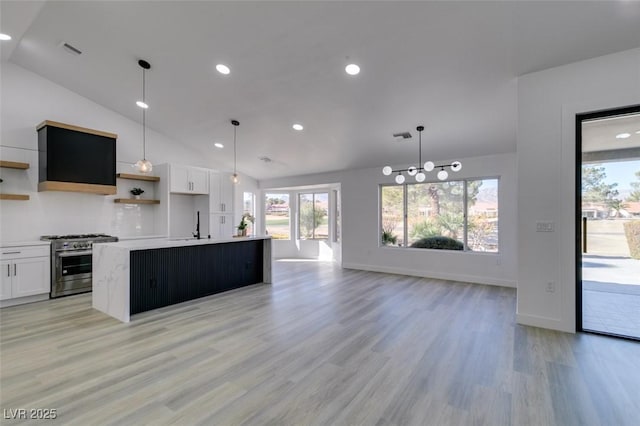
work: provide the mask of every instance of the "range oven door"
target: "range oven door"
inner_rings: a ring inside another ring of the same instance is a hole
[[[53,297],[91,291],[92,281],[92,254],[91,250],[76,251],[55,252],[55,276],[51,296]]]

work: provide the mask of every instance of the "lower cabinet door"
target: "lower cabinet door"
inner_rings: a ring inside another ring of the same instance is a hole
[[[216,239],[231,238],[234,234],[236,227],[234,223],[234,218],[232,214],[210,214],[210,228],[211,238]]]
[[[50,293],[50,279],[49,268],[50,266],[48,258],[27,258],[25,259],[14,259],[12,269],[13,274],[12,289],[12,297],[15,298],[47,293]]]
[[[135,251],[130,253],[130,313],[133,314],[150,310],[169,305],[169,264],[167,260],[171,249],[159,249],[155,250]]]
[[[12,271],[13,261],[0,261],[0,300],[10,299],[12,296],[12,281],[13,269]]]

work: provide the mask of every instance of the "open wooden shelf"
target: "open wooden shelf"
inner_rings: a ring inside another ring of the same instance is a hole
[[[115,175],[118,178],[123,179],[138,180],[143,181],[158,182],[161,178],[156,176],[151,176],[132,174],[123,173],[119,173]]]
[[[148,199],[135,199],[121,198],[118,198],[114,199],[115,204],[116,203],[125,204],[160,204],[160,200]]]
[[[29,168],[30,166],[28,163],[18,162],[0,160],[0,167],[6,168],[19,169],[25,170]]]
[[[58,191],[75,192],[92,193],[104,195],[115,195],[117,192],[117,187],[109,185],[90,184],[70,182],[48,181],[39,182],[38,187],[38,192],[49,191]]]
[[[0,200],[17,200],[22,201],[29,200],[30,196],[29,195],[17,194],[10,194],[0,193]]]

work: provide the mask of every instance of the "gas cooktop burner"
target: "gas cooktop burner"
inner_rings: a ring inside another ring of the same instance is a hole
[[[61,240],[82,239],[105,238],[114,238],[110,236],[105,234],[72,234],[68,235],[64,235],[60,236],[56,235],[41,236],[41,240]]]

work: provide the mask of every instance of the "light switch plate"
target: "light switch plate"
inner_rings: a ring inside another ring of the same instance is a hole
[[[537,221],[536,224],[536,232],[554,232],[554,222],[550,221]]]

